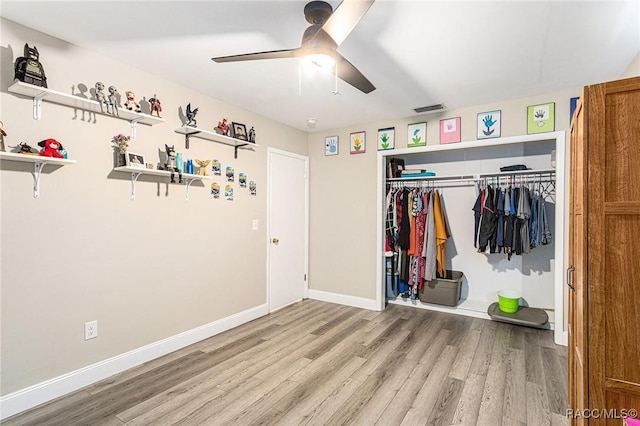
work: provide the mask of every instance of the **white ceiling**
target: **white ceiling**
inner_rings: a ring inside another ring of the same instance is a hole
[[[305,131],[318,131],[413,116],[414,108],[443,102],[450,109],[536,95],[618,78],[640,50],[640,1],[466,1],[376,1],[338,50],[378,88],[366,95],[338,80],[338,95],[333,94],[335,78],[312,70],[299,71],[299,59],[284,59],[218,64],[211,61],[210,57],[299,47],[302,34],[307,26],[303,13],[305,1],[1,1],[0,16],[196,89],[213,97]],[[308,117],[317,118],[317,127],[311,130],[305,125]],[[329,0],[335,9],[340,1]]]

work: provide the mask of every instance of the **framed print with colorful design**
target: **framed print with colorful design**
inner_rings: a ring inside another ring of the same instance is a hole
[[[527,112],[527,134],[533,134],[551,132],[555,130],[555,103],[547,103],[545,104],[533,105],[528,107]]]
[[[418,123],[413,123],[408,125],[408,134],[407,147],[413,147],[426,146],[427,142],[427,138],[426,134],[427,124],[426,122],[422,122]]]
[[[359,132],[355,132],[350,134],[350,148],[351,146],[350,154],[361,154],[366,152],[366,142],[365,135],[366,137],[364,130]]]
[[[497,138],[501,136],[501,109],[493,111],[478,113],[477,118],[477,139]]]
[[[395,127],[390,127],[388,128],[378,129],[378,150],[389,150],[394,148],[395,144]]]
[[[327,136],[329,137],[325,137],[325,156],[337,155],[339,152],[338,147],[339,149],[339,137],[337,136]]]
[[[576,110],[579,97],[573,97],[571,98],[570,99],[570,120],[569,125],[571,125],[571,124],[575,110]]]
[[[440,144],[446,144],[460,142],[461,140],[461,117],[452,118],[440,120]]]

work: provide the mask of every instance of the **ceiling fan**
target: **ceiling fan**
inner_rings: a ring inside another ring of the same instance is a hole
[[[313,56],[310,60],[320,66],[324,59],[335,61],[337,76],[347,83],[365,93],[369,93],[375,89],[374,85],[354,66],[336,51],[339,46],[355,27],[375,0],[344,0],[334,11],[329,3],[322,1],[310,1],[304,8],[305,18],[311,25],[304,31],[300,48],[235,55],[211,58],[218,63],[233,62],[255,60]]]

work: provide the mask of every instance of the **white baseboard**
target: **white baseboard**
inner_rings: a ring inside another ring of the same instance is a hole
[[[370,310],[378,310],[375,299],[369,299],[358,297],[323,291],[320,290],[308,289],[308,298],[327,302],[345,305]]]
[[[0,398],[0,420],[11,416],[97,382],[113,375],[223,332],[268,314],[268,305],[264,304],[184,332],[108,359],[12,393]]]

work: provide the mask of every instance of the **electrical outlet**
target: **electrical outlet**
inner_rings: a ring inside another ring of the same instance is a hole
[[[259,223],[257,219],[253,219],[252,224],[252,230],[256,231],[257,230],[259,229]]]
[[[95,321],[91,321],[84,324],[85,336],[85,340],[96,338],[98,334],[98,325],[97,320],[93,320]]]

